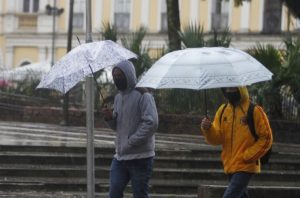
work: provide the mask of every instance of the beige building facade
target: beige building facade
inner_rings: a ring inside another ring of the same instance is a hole
[[[29,63],[38,62],[46,60],[55,62],[66,53],[68,24],[69,20],[69,0],[0,0],[0,67],[9,68],[18,67]],[[233,0],[224,1],[214,0],[179,0],[181,24],[182,28],[190,24],[199,24],[204,27],[204,31],[208,33],[215,29],[220,30],[227,27],[233,32],[232,47],[236,47],[242,49],[247,49],[254,46],[257,42],[273,44],[277,46],[282,46],[281,32],[295,32],[299,30],[300,26],[300,22],[289,15],[288,8],[280,5],[280,0],[252,0],[249,2],[244,2],[242,7],[235,7]],[[148,33],[144,42],[151,49],[157,49],[167,46],[167,17],[166,0],[92,0],[92,23],[93,39],[98,41],[103,27],[103,23],[109,22],[117,27],[118,31],[126,34],[131,31],[137,30],[141,26],[146,26]],[[85,39],[85,0],[74,0],[73,33],[73,47],[77,46],[78,42],[75,35],[79,37],[82,43]],[[49,7],[58,9],[63,12],[53,17],[53,12],[49,14]]]

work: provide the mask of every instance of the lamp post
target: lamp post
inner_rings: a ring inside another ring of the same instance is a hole
[[[94,149],[94,83],[92,75],[90,75],[86,77],[86,115],[87,137],[87,198],[94,198],[95,196],[95,170]],[[86,43],[88,43],[92,42],[92,24],[91,11],[92,9],[91,0],[86,0],[86,36],[85,34],[86,39]]]
[[[69,19],[68,28],[67,45],[67,53],[71,50],[72,46],[72,42],[73,26],[73,14],[74,0],[70,0],[69,5],[70,9],[69,10]],[[69,124],[69,111],[68,113],[69,105],[69,90],[68,92],[64,94],[63,99],[63,119],[62,124],[66,126],[70,125]]]
[[[46,4],[46,11],[47,15],[51,15],[53,16],[52,33],[52,43],[51,60],[51,66],[55,65],[54,64],[54,60],[55,38],[55,34],[56,20],[56,16],[58,16],[62,14],[64,10],[65,9],[61,8],[60,9],[56,7],[56,0],[53,0],[53,7],[48,4],[47,6]]]

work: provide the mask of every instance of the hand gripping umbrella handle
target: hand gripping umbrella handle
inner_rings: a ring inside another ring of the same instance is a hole
[[[208,118],[207,111],[207,97],[206,90],[204,90],[204,109],[205,117]]]

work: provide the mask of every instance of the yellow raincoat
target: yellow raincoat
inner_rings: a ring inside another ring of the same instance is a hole
[[[205,137],[207,142],[213,145],[222,145],[222,152],[221,156],[225,174],[231,174],[237,172],[259,173],[261,171],[259,160],[267,151],[271,147],[273,139],[271,130],[267,116],[260,106],[256,105],[254,109],[254,116],[253,116],[256,132],[259,138],[256,142],[247,124],[246,119],[247,111],[250,103],[248,91],[246,87],[240,87],[239,89],[241,96],[240,104],[234,107],[229,103],[224,110],[220,124],[220,118],[221,112],[225,104],[221,105],[216,113],[213,123],[209,130],[201,129]]]

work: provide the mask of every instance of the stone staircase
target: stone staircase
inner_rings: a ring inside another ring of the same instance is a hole
[[[54,125],[30,123],[6,122],[0,122],[0,197],[57,197],[65,198],[86,197],[86,153],[85,149],[86,141],[85,127],[65,127]],[[199,185],[215,185],[218,192],[222,191],[227,183],[227,179],[223,172],[220,160],[220,148],[207,145],[201,136],[157,133],[156,138],[156,154],[150,192],[152,197],[157,198],[182,198],[197,197]],[[277,191],[281,188],[292,188],[294,193],[300,193],[300,145],[275,143],[273,147],[273,153],[269,164],[263,167],[262,174],[255,176],[250,184],[251,188],[257,189],[266,188],[271,189],[276,187]],[[114,150],[113,142],[115,133],[107,129],[95,129],[95,155],[96,197],[107,197],[109,169]],[[132,197],[130,186],[126,190],[125,197]]]

